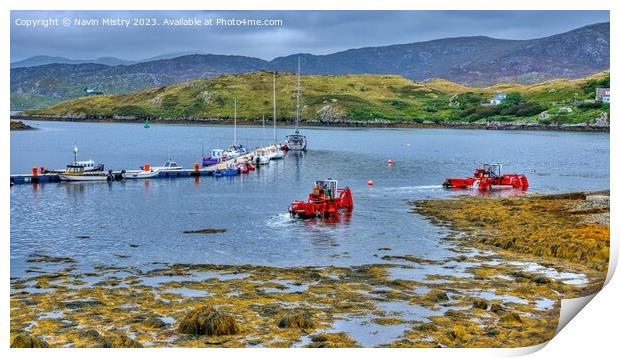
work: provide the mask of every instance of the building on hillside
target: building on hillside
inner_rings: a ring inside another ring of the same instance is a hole
[[[506,98],[506,93],[502,92],[498,92],[491,100],[490,103],[493,105],[500,105]]]
[[[84,95],[87,96],[91,96],[102,95],[105,94],[101,91],[97,91],[92,89],[86,88],[84,88]]]
[[[610,88],[596,88],[596,97],[595,97],[597,101],[600,101],[604,103],[610,103]]]

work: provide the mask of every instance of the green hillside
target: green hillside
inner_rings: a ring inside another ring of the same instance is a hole
[[[15,111],[33,109],[45,108],[62,101],[62,100],[57,98],[51,97],[32,94],[20,93],[11,93],[10,96],[11,110]]]
[[[301,115],[303,119],[342,120],[387,120],[421,122],[468,121],[541,121],[540,113],[545,112],[542,120],[551,123],[583,123],[595,120],[603,112],[609,112],[609,105],[587,102],[594,98],[594,89],[598,86],[609,86],[609,72],[603,72],[587,78],[572,80],[556,80],[534,85],[504,84],[484,88],[467,86],[440,79],[434,79],[423,82],[415,82],[396,75],[343,75],[303,76],[301,80],[302,86],[302,108]],[[31,111],[27,114],[40,114],[57,116],[74,115],[101,116],[154,117],[171,119],[190,118],[232,118],[234,98],[236,98],[238,118],[245,119],[272,118],[272,72],[259,71],[248,73],[193,81],[126,94],[83,97],[62,102],[42,110]],[[278,118],[295,118],[296,75],[289,73],[277,73],[277,84]],[[508,97],[502,105],[495,106],[484,105],[499,91],[508,93]]]

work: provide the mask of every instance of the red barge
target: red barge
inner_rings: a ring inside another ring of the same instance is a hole
[[[505,189],[516,189],[527,190],[529,184],[526,176],[522,174],[516,174],[512,173],[506,174],[502,174],[503,164],[484,164],[474,172],[473,177],[461,178],[446,178],[443,184],[444,187],[451,188],[473,188],[482,190]]]
[[[352,210],[353,204],[352,191],[347,187],[338,190],[338,184],[337,180],[329,179],[316,181],[312,191],[308,197],[308,201],[293,201],[289,209],[291,215],[301,218],[312,218],[316,217],[329,218],[333,218],[338,217],[341,211],[346,210]]]

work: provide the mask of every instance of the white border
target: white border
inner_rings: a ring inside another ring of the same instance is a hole
[[[0,63],[3,88],[2,113],[9,113],[9,73],[10,10],[62,10],[133,10],[137,9],[166,10],[198,9],[221,10],[300,10],[304,9],[327,10],[497,10],[611,10],[611,32],[612,40],[611,63],[618,59],[618,48],[614,34],[620,33],[617,14],[620,1],[604,0],[575,1],[571,3],[555,0],[521,0],[517,2],[481,0],[453,0],[406,2],[394,0],[338,0],[291,1],[263,0],[259,1],[243,0],[230,0],[217,2],[182,0],[170,2],[115,0],[46,1],[42,0],[22,0],[14,3],[2,2],[3,14],[2,38],[4,53]],[[620,300],[618,279],[607,284],[602,294],[596,296],[585,309],[536,355],[543,357],[555,357],[565,355],[606,356],[617,348],[618,307]],[[9,350],[9,227],[9,186],[5,184],[0,193],[4,205],[0,211],[3,228],[2,262],[0,274],[4,281],[2,299],[5,309],[0,311],[3,319],[2,332],[2,346],[12,355],[43,354],[51,356],[82,356],[86,354],[103,357],[108,355],[111,351],[91,349],[72,350],[58,349],[41,351],[23,350]],[[213,355],[229,355],[288,356],[292,354],[304,356],[316,355],[319,351],[313,350],[265,349],[250,351],[246,349],[216,350],[190,349],[152,349],[150,350],[114,350],[113,355],[147,354],[154,356],[168,357],[172,354],[195,356]],[[459,355],[469,357],[519,355],[539,350],[542,346],[520,349],[421,349],[413,351],[406,349],[390,349],[388,354],[400,356],[410,355],[435,356]],[[618,146],[613,139],[617,137],[617,126],[612,125],[610,154],[611,172],[610,185],[617,186],[618,176]],[[384,353],[376,349],[342,349],[321,351],[322,355],[350,354],[360,355]],[[611,227],[612,246],[611,251],[613,260],[609,268],[616,267],[618,231],[614,223]],[[6,124],[0,148],[3,158],[9,159],[9,131]],[[612,222],[617,222],[616,207],[618,195],[612,190]],[[0,172],[1,177],[9,176],[9,166],[1,165]],[[617,73],[612,70],[612,83],[619,83]],[[612,112],[617,113],[618,101],[612,101]],[[614,270],[609,270],[608,281]]]

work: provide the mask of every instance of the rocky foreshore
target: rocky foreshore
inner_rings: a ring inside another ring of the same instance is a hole
[[[34,130],[35,128],[31,126],[25,124],[21,121],[17,121],[11,120],[10,123],[10,129],[11,131],[15,130],[19,131],[20,130]]]
[[[506,130],[538,130],[571,131],[610,132],[610,124],[590,124],[586,123],[572,124],[544,124],[536,122],[462,122],[455,121],[451,122],[431,122],[399,121],[379,119],[367,120],[333,119],[329,120],[311,119],[304,119],[299,122],[304,126],[341,127],[397,128],[444,128],[467,129]],[[144,118],[117,116],[110,117],[100,116],[74,115],[57,116],[47,115],[12,115],[11,119],[28,120],[53,121],[96,122],[124,122],[128,123],[143,122]],[[157,118],[151,123],[168,124],[179,124],[230,125],[234,123],[230,118],[202,118],[182,117],[180,118]],[[240,119],[236,122],[240,125],[260,125],[262,120],[258,119],[249,120],[245,119]],[[294,119],[279,120],[279,125],[295,125]]]
[[[451,227],[451,232],[444,240],[455,255],[441,260],[389,255],[392,248],[384,247],[376,251],[385,263],[350,267],[325,266],[281,268],[269,266],[153,263],[147,268],[133,266],[128,255],[126,265],[96,266],[85,272],[76,258],[32,254],[25,275],[11,279],[11,346],[16,347],[147,347],[173,346],[194,347],[347,347],[370,346],[399,347],[519,347],[542,343],[552,338],[557,326],[560,299],[587,295],[600,289],[605,279],[609,249],[609,194],[604,192],[557,195],[528,195],[511,198],[469,197],[412,202],[413,215],[422,214],[437,224]]]

